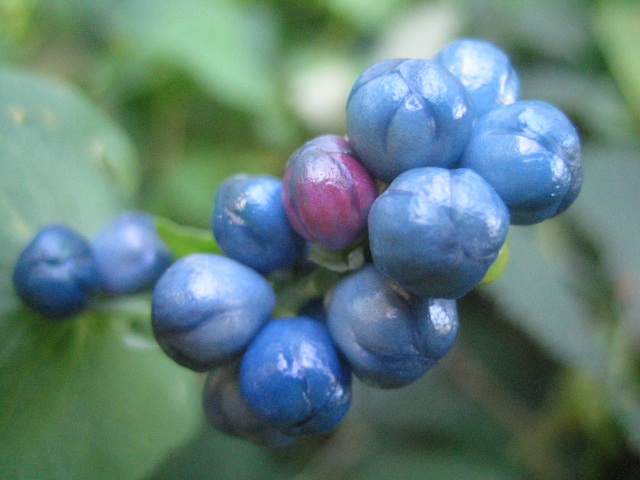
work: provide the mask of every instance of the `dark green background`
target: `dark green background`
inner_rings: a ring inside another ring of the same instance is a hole
[[[407,0],[0,0],[0,431],[0,478],[5,479],[408,479],[640,479],[640,186],[640,3],[629,1],[500,0],[419,2]],[[73,323],[51,326],[22,308],[10,286],[10,270],[20,250],[38,228],[52,221],[66,221],[90,237],[120,208],[142,207],[166,219],[168,234],[181,237],[177,225],[207,229],[215,187],[230,174],[240,172],[281,174],[287,157],[303,142],[322,133],[344,134],[344,104],[352,81],[371,62],[391,57],[430,57],[448,42],[464,35],[491,40],[510,54],[522,81],[522,97],[553,102],[571,117],[583,137],[584,189],[575,204],[564,215],[534,227],[514,227],[510,235],[510,262],[503,277],[460,300],[460,337],[449,355],[418,383],[395,391],[380,391],[355,383],[353,407],[334,435],[275,453],[215,432],[203,423],[198,377],[167,360],[149,335],[149,296],[104,301]]]

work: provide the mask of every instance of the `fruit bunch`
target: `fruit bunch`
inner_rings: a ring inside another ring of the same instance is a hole
[[[118,220],[89,244],[77,234],[60,225],[44,229],[26,249],[15,268],[14,283],[25,303],[51,317],[68,317],[83,309],[99,289],[118,295],[153,286],[151,326],[159,345],[178,364],[205,375],[204,410],[210,423],[224,432],[270,446],[286,446],[303,435],[326,434],[338,425],[350,407],[352,377],[379,388],[398,388],[415,381],[436,364],[452,347],[458,331],[457,300],[475,288],[500,261],[510,226],[535,224],[565,211],[577,197],[582,183],[579,136],[568,118],[554,106],[539,100],[519,100],[520,81],[507,55],[492,43],[464,38],[448,45],[432,59],[391,59],[372,64],[355,81],[346,103],[347,135],[326,134],[307,141],[289,156],[282,179],[267,175],[237,174],[225,180],[216,191],[211,221],[213,235],[223,254],[193,253],[171,263],[149,220],[139,214]]]
[[[466,38],[449,44],[433,59],[392,59],[373,64],[356,79],[346,103],[347,135],[324,134],[300,146],[288,159],[282,180],[268,175],[234,175],[223,182],[216,193],[211,223],[214,236],[224,255],[197,253],[178,259],[157,282],[152,299],[152,327],[161,346],[178,364],[207,374],[203,404],[210,423],[224,432],[272,446],[287,445],[303,434],[326,434],[338,424],[350,407],[352,374],[364,382],[382,388],[397,388],[415,381],[442,358],[454,343],[458,328],[456,300],[477,286],[497,259],[511,224],[529,225],[560,214],[575,200],[582,183],[579,134],[565,115],[547,102],[519,99],[520,81],[507,55],[492,43]]]
[[[86,309],[98,294],[109,296],[132,294],[151,289],[160,276],[173,260],[172,254],[157,233],[153,216],[143,211],[124,211],[105,226],[91,242],[71,227],[61,224],[53,224],[42,228],[20,254],[13,271],[13,283],[18,295],[27,306],[49,319],[64,320],[72,318]]]

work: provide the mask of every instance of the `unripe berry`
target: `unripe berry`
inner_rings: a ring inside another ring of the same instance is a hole
[[[348,141],[342,137],[335,135],[323,135],[306,143],[292,154],[287,163],[283,181],[283,199],[286,212],[294,228],[311,243],[316,243],[331,249],[342,249],[351,244],[366,228],[368,212],[376,196],[376,185],[366,170],[355,157]]]

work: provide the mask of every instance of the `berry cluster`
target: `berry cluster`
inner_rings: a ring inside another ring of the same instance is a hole
[[[149,213],[138,211],[125,211],[115,218],[99,232],[92,242],[70,227],[62,224],[52,224],[41,229],[21,253],[14,268],[13,281],[16,291],[24,303],[47,318],[63,320],[71,318],[86,309],[98,294],[113,296],[137,293],[152,288],[160,276],[172,261],[172,254],[157,234],[153,217]]]
[[[351,399],[351,374],[371,385],[391,389],[412,383],[441,359],[453,345],[458,329],[456,300],[476,287],[499,255],[511,224],[534,224],[564,211],[576,198],[582,183],[579,137],[568,118],[554,106],[541,101],[518,100],[520,81],[506,54],[491,43],[465,38],[447,45],[434,59],[391,59],[373,64],[356,79],[346,104],[347,136],[323,135],[306,142],[289,157],[282,180],[268,175],[234,175],[221,184],[216,194],[212,218],[213,235],[225,255],[193,254],[176,261],[156,284],[152,302],[152,322],[155,335],[167,354],[183,366],[208,374],[203,401],[208,420],[222,431],[268,445],[286,445],[302,434],[323,434],[335,427],[346,413]],[[313,254],[319,252],[351,255],[360,251],[359,261],[349,263],[328,287],[295,291],[308,303],[286,318],[272,318],[282,296],[273,287],[287,273],[326,268]]]

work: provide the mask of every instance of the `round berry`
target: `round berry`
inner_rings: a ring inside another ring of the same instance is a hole
[[[434,167],[424,167],[407,171],[396,178],[385,192],[375,200],[369,216],[369,233],[371,253],[375,265],[409,292],[415,295],[451,299],[459,298],[470,291],[480,282],[495,259],[507,236],[509,225],[509,213],[504,203],[489,184],[474,171],[467,169],[450,170]]]
[[[362,162],[376,178],[389,183],[399,174],[412,168],[428,166],[451,167],[457,162],[466,144],[474,116],[472,103],[467,91],[458,79],[440,64],[432,60],[410,59],[394,59],[375,63],[363,72],[355,82],[349,95],[346,108],[348,137],[354,150]]]
[[[467,148],[461,160],[461,166],[474,170],[489,182],[509,208],[512,223],[524,225],[537,223],[561,213],[571,205],[580,191],[583,178],[580,141],[577,131],[570,121],[557,107],[539,100],[526,100],[497,108],[478,121],[474,128]]]
[[[92,249],[100,277],[102,290],[110,294],[131,294],[151,289],[157,280],[171,263],[173,259],[172,254],[157,233],[153,215],[140,211],[128,211],[120,214],[101,231],[92,242]]]
[[[152,325],[157,341],[168,355],[181,365],[196,371],[206,371],[230,361],[239,355],[270,317],[276,301],[275,294],[267,280],[254,270],[232,259],[220,255],[197,253],[179,259],[168,268],[156,284],[152,298]]]
[[[228,256],[245,264],[266,275],[276,270],[291,268],[303,258],[307,250],[306,242],[292,227],[286,215],[282,199],[282,181],[269,175],[254,176],[243,174],[238,174],[224,180],[217,189],[212,219],[212,229],[216,240],[222,251]]]
[[[239,363],[234,363],[217,368],[208,373],[205,382],[203,397],[204,412],[207,419],[214,428],[229,435],[245,439],[269,447],[284,447],[294,442],[294,438],[285,435],[274,428],[263,419],[255,415],[249,408],[239,389],[238,378]]]
[[[433,299],[409,295],[390,279],[378,271],[376,267],[370,264],[340,280],[331,294],[327,322],[330,333],[340,352],[345,356],[355,375],[366,383],[383,388],[397,388],[413,382],[434,366],[443,355],[448,352],[455,340],[458,328],[458,318],[455,300]]]
[[[85,309],[98,291],[99,281],[95,262],[88,241],[74,230],[63,225],[51,225],[40,230],[27,247],[23,250],[18,259],[13,272],[13,281],[15,289],[24,303],[44,316],[54,319],[63,319],[76,315]]]
[[[434,59],[459,79],[469,93],[474,106],[475,116],[479,118],[491,110],[499,106],[513,103],[518,99],[520,91],[520,83],[518,75],[506,53],[490,42],[476,39],[460,39],[445,46]]]
[[[367,171],[355,157],[350,145],[346,139],[337,135],[323,135],[306,143],[292,154],[287,163],[283,180],[283,199],[286,212],[294,228],[311,243],[316,243],[331,249],[342,249],[351,244],[366,228],[368,212],[377,194],[376,185]]]
[[[328,433],[339,423],[349,408],[351,397],[351,373],[339,356],[325,327],[313,319],[299,316],[292,318],[278,318],[267,323],[249,346],[242,358],[239,380],[240,390],[250,409],[256,414],[287,435],[314,434]]]

